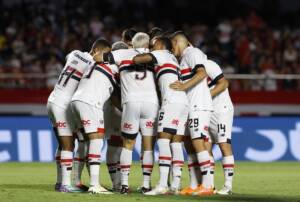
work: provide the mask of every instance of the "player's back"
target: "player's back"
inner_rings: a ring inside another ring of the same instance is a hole
[[[208,75],[208,85],[211,89],[215,87],[216,84],[219,79],[224,77],[223,73],[219,65],[213,61],[211,60],[207,60],[206,65],[206,71]],[[233,105],[229,94],[228,88],[224,90],[224,91],[217,95],[213,98],[213,105],[214,109],[218,111],[223,109],[225,107],[231,109],[233,109]]]
[[[205,67],[205,64],[207,60],[207,57],[200,49],[192,47],[187,47],[183,52],[183,53],[180,65],[181,73],[181,79],[185,82],[189,81],[196,74],[198,69],[201,68]],[[187,95],[189,99],[190,105],[192,107],[195,109],[204,110],[211,110],[213,109],[212,104],[212,100],[211,96],[210,91],[207,85],[206,79],[204,79],[198,83],[187,91]]]
[[[70,101],[72,96],[76,90],[81,79],[84,73],[87,68],[94,64],[94,60],[90,54],[86,52],[82,52],[78,50],[75,50],[68,54],[66,63],[63,69],[60,74],[59,78],[53,90],[48,99],[48,102],[50,102],[54,103],[59,106],[64,107],[68,105]]]
[[[162,96],[163,102],[178,103],[187,103],[187,100],[186,93],[182,91],[177,91],[170,88],[170,84],[174,83],[180,79],[179,70],[179,65],[176,58],[170,51],[166,50],[156,50],[151,52],[155,59],[156,66],[155,67],[156,78],[158,82]]]
[[[115,76],[118,70],[116,65],[110,64],[99,63],[92,66],[87,69],[84,74],[79,84],[77,89],[72,98],[72,101],[77,100],[81,101],[94,106],[98,107],[102,107],[107,100],[108,100],[110,96],[117,84],[116,83]]]
[[[133,63],[132,58],[137,55],[148,52],[148,49],[142,48],[137,49],[126,49],[114,51],[112,52],[114,59],[115,63],[118,65],[119,69],[121,85],[122,103],[125,103],[131,101],[143,101],[155,103],[158,103],[155,81],[154,73],[148,70],[139,71],[135,71],[133,67],[132,68]]]

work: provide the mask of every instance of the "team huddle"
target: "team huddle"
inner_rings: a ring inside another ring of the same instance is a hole
[[[193,47],[184,32],[165,33],[159,28],[153,28],[149,33],[137,32],[133,29],[128,29],[123,32],[121,41],[117,42],[112,45],[105,39],[99,39],[95,41],[89,53],[75,50],[68,54],[66,58],[66,63],[48,100],[47,106],[48,114],[58,141],[58,147],[56,151],[57,175],[55,190],[61,192],[88,192],[94,194],[112,194],[116,192],[123,194],[129,194],[129,177],[136,137],[140,134],[142,138],[142,150],[141,155],[143,178],[139,191],[145,195],[177,194],[182,195],[211,195],[215,194],[228,195],[232,193],[232,183],[234,171],[234,160],[231,144],[231,134],[234,109],[228,91],[228,82],[225,78],[219,65],[207,57],[200,49]],[[214,184],[214,158],[212,154],[212,144],[218,144],[223,155],[222,162],[225,181],[224,185],[220,190],[216,190]],[[105,139],[108,144],[106,160],[112,183],[112,189],[107,189],[101,186],[100,168],[101,158],[101,152]],[[155,187],[151,188],[151,178],[154,162],[154,147],[156,143],[159,151],[159,181]],[[182,168],[184,164],[184,148],[188,155],[188,163],[190,186],[181,188]],[[89,188],[81,183],[81,174],[85,164],[89,173]],[[78,142],[78,146],[74,156],[74,144],[76,138]]]

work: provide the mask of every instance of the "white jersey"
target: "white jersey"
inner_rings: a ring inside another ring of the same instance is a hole
[[[178,70],[179,65],[174,55],[167,50],[156,50],[151,52],[151,54],[154,58],[155,65],[155,69],[156,77],[158,81],[158,84],[160,88],[162,98],[162,102],[163,104],[168,103],[178,103],[188,105],[188,100],[185,92],[181,91],[177,91],[170,88],[169,86],[180,79],[179,68]]]
[[[122,104],[129,102],[150,102],[158,105],[158,98],[156,90],[155,79],[153,72],[146,70],[143,72],[138,72],[128,68],[130,66],[133,64],[132,58],[139,54],[149,52],[148,49],[142,48],[136,49],[124,49],[113,51],[111,52],[115,63],[119,68],[121,87]]]
[[[72,97],[78,86],[79,82],[80,81],[85,70],[94,65],[95,62],[90,54],[86,52],[82,52],[78,50],[75,50],[68,54],[66,63],[53,90],[50,95],[47,101],[55,104],[61,107],[66,108],[70,102]]]
[[[116,85],[115,76],[118,72],[118,69],[116,65],[111,65],[103,63],[100,63],[90,67],[84,74],[79,84],[77,89],[72,98],[72,101],[78,100],[94,106],[102,108],[104,104],[110,97]]]
[[[207,56],[200,50],[197,48],[191,47],[187,47],[183,52],[180,65],[181,75],[181,80],[185,82],[191,79],[196,73],[198,68],[205,68],[205,64],[207,60]],[[211,111],[213,110],[211,94],[209,89],[207,83],[206,79],[203,79],[203,80],[191,88],[187,91],[187,95],[190,103],[190,109],[195,110],[207,110]]]
[[[208,78],[208,85],[210,88],[214,88],[217,81],[222,78],[224,77],[223,73],[219,65],[213,61],[211,60],[207,60],[206,65],[205,64],[206,71],[209,77]],[[220,112],[224,110],[224,108],[228,109],[229,110],[233,110],[233,106],[229,93],[228,89],[226,89],[226,90],[217,95],[213,98],[213,105],[214,109],[216,112]]]

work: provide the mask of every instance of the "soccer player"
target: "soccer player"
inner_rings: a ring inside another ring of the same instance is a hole
[[[87,192],[94,194],[113,194],[100,185],[99,178],[99,174],[101,159],[101,150],[103,146],[103,139],[105,131],[104,127],[103,108],[105,102],[110,98],[112,93],[116,87],[116,83],[115,76],[118,71],[117,67],[114,65],[110,65],[103,63],[98,63],[90,67],[83,75],[83,77],[79,84],[77,89],[72,98],[71,104],[75,117],[80,121],[85,133],[89,140],[88,159],[90,178],[90,186]],[[101,39],[97,41],[100,50],[98,55],[100,55],[111,50],[110,45],[105,39]],[[94,58],[97,62],[97,57]]]
[[[78,192],[82,190],[71,186],[71,174],[73,159],[73,155],[74,143],[73,134],[75,131],[75,127],[70,106],[70,102],[73,95],[84,72],[90,67],[94,65],[95,62],[92,57],[99,52],[99,40],[94,42],[90,53],[75,50],[68,54],[65,66],[60,74],[58,81],[48,99],[47,106],[48,115],[58,139],[59,146],[56,152],[58,178],[55,187],[56,190],[62,192]]]
[[[135,142],[135,141],[140,129],[142,136],[143,154],[142,158],[143,176],[143,185],[141,191],[146,192],[151,189],[151,175],[153,167],[153,142],[154,128],[157,116],[159,105],[154,76],[152,72],[146,69],[140,71],[136,71],[138,67],[134,65],[132,59],[138,54],[148,52],[149,40],[149,36],[145,33],[138,33],[133,37],[132,42],[133,48],[126,50],[119,50],[111,52],[110,54],[104,55],[104,60],[117,64],[119,68],[121,85],[122,106],[123,110],[122,115],[121,128],[123,139],[123,147],[120,158],[121,176],[121,193],[126,195],[129,191],[129,184],[128,179],[132,162],[132,152]]]
[[[127,44],[129,48],[132,48],[133,47],[132,42],[133,37],[134,37],[137,32],[135,29],[131,28],[127,29],[125,29],[122,33],[122,41]]]
[[[173,51],[176,57],[180,59],[181,78],[184,82],[178,81],[171,84],[170,87],[175,90],[187,92],[190,106],[189,107],[189,116],[188,125],[193,147],[196,153],[202,176],[202,184],[197,187],[188,187],[182,190],[180,194],[184,194],[188,190],[193,189],[194,194],[203,195],[212,195],[214,186],[213,181],[213,177],[211,171],[211,158],[205,144],[204,140],[209,137],[208,131],[209,127],[210,119],[213,109],[212,100],[206,79],[207,75],[205,68],[205,63],[207,59],[206,55],[199,49],[190,46],[187,36],[183,32],[179,31],[172,34]]]
[[[169,194],[168,180],[170,167],[173,163],[172,171],[173,169],[173,180],[171,186],[171,190],[173,193],[177,193],[180,187],[182,166],[183,166],[184,162],[182,147],[182,138],[184,134],[185,125],[188,113],[188,100],[185,92],[181,91],[176,91],[170,88],[169,85],[174,82],[178,81],[179,77],[178,67],[179,65],[175,56],[171,53],[172,45],[170,39],[163,37],[157,37],[154,44],[153,51],[150,53],[142,54],[134,57],[133,62],[136,64],[154,64],[155,68],[154,69],[161,93],[162,104],[159,112],[158,129],[159,134],[157,143],[159,150],[159,163],[160,179],[158,185],[152,190],[144,194],[149,195]]]
[[[208,60],[205,66],[210,81],[208,84],[213,99],[213,103],[214,111],[211,118],[210,123],[210,132],[211,138],[214,143],[218,144],[222,153],[223,157],[222,162],[224,174],[225,182],[223,188],[216,193],[222,195],[227,195],[232,194],[232,185],[234,170],[234,158],[231,145],[231,135],[233,120],[234,113],[234,109],[228,90],[228,81],[224,77],[223,73],[219,65],[212,60]],[[212,146],[211,141],[206,143],[210,151],[212,150]]]
[[[120,130],[121,122],[121,111],[120,111],[114,107],[112,102],[108,102],[105,106],[104,114],[105,116],[105,122],[106,134],[108,146],[107,151],[106,162],[113,186],[113,191],[120,191],[121,187],[120,170],[120,155],[122,150],[122,146],[121,129]],[[128,49],[128,45],[125,42],[121,41],[117,41],[119,42],[115,42],[112,46],[112,51],[123,49]],[[121,99],[117,99],[118,102]]]

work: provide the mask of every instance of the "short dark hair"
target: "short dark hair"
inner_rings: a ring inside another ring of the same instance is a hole
[[[111,44],[105,39],[104,38],[100,38],[98,39],[94,42],[92,46],[92,50],[96,49],[97,48],[101,49],[106,48],[111,48]]]
[[[150,37],[150,39],[153,39],[154,37],[161,36],[163,34],[163,30],[161,28],[157,27],[153,27],[148,33],[148,34]]]
[[[122,32],[122,36],[125,41],[131,41],[134,36],[137,32],[135,29],[131,28],[127,29],[126,29]]]
[[[185,37],[189,42],[189,37],[184,31],[180,30],[179,31],[175,31],[174,33],[170,35],[171,40],[172,39],[177,36],[181,36]]]
[[[158,40],[164,45],[167,50],[172,51],[172,43],[170,39],[170,38],[162,36],[163,37],[158,37],[157,40]]]

